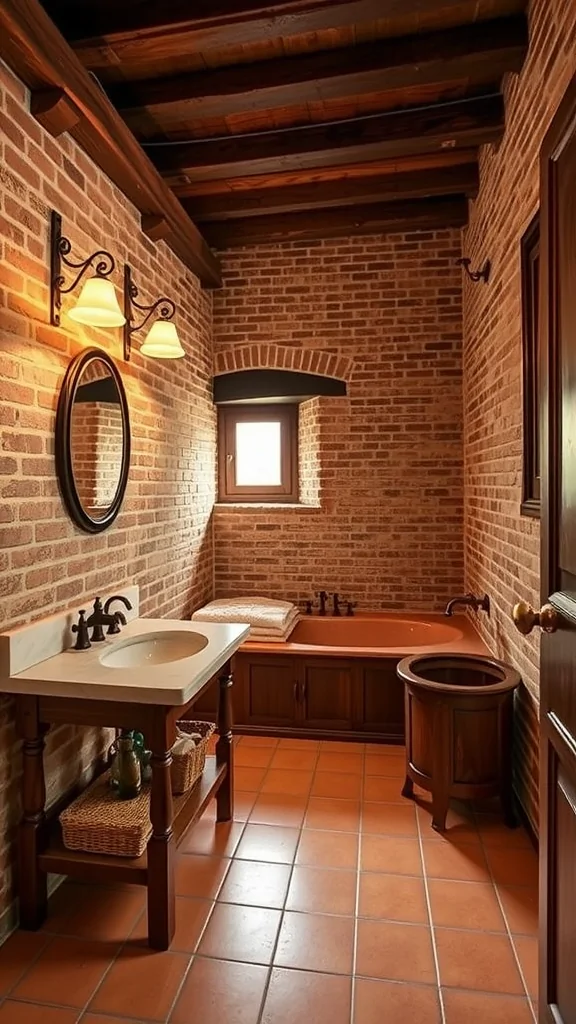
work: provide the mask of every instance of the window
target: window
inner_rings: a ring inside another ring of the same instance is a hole
[[[229,405],[219,407],[219,501],[224,502],[298,502],[298,406],[294,404],[279,405]]]
[[[539,295],[539,216],[537,213],[521,240],[522,321],[523,371],[523,490],[521,510],[523,514],[536,517],[540,516],[540,452],[539,429],[539,356],[538,335]]]

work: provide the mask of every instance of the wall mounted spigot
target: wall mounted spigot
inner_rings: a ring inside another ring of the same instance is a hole
[[[487,284],[488,282],[491,270],[491,264],[489,260],[485,261],[481,268],[475,271],[470,271],[471,259],[463,256],[456,261],[457,265],[461,265],[470,279],[472,281],[476,283],[482,280]]]

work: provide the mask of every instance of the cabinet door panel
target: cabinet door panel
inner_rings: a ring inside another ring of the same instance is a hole
[[[387,736],[401,738],[404,734],[404,688],[396,673],[396,661],[382,660],[361,664],[361,727],[363,731],[381,733]]]
[[[297,665],[296,660],[276,661],[268,661],[261,658],[248,664],[244,690],[245,711],[244,718],[246,724],[288,726],[296,721],[298,692]]]
[[[302,704],[303,726],[317,729],[349,730],[352,728],[352,668],[349,664],[339,660],[329,661],[312,660],[304,662],[301,698]]]

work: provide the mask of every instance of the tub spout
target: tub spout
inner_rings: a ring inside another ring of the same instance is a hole
[[[466,594],[456,597],[450,600],[446,606],[445,613],[446,616],[452,616],[454,607],[458,605],[471,607],[477,610],[481,610],[486,611],[489,615],[490,609],[490,600],[487,594],[480,598],[470,592]]]

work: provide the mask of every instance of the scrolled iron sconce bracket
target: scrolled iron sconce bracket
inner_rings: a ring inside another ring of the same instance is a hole
[[[461,265],[472,282],[476,283],[482,280],[487,284],[488,282],[491,270],[491,264],[489,260],[486,260],[482,267],[475,271],[470,271],[471,260],[470,258],[462,257],[456,261],[457,265]]]
[[[157,311],[159,319],[168,321],[173,319],[176,312],[176,305],[172,300],[166,297],[161,297],[149,305],[142,304],[137,301],[139,291],[132,279],[131,267],[126,264],[124,270],[124,306],[125,324],[123,329],[124,351],[124,359],[129,362],[131,353],[131,338],[133,333],[142,330]],[[140,323],[134,325],[134,309],[146,314]]]
[[[72,249],[72,243],[67,237],[62,235],[62,219],[60,214],[53,210],[51,214],[50,265],[50,321],[53,326],[60,326],[60,314],[62,302],[62,295],[72,292],[87,272],[92,269],[96,277],[107,278],[115,271],[115,261],[112,255],[106,250],[98,250],[91,254],[86,260],[78,262],[71,261],[68,257]],[[77,271],[76,275],[71,284],[65,288],[65,278],[62,272],[63,265]]]

